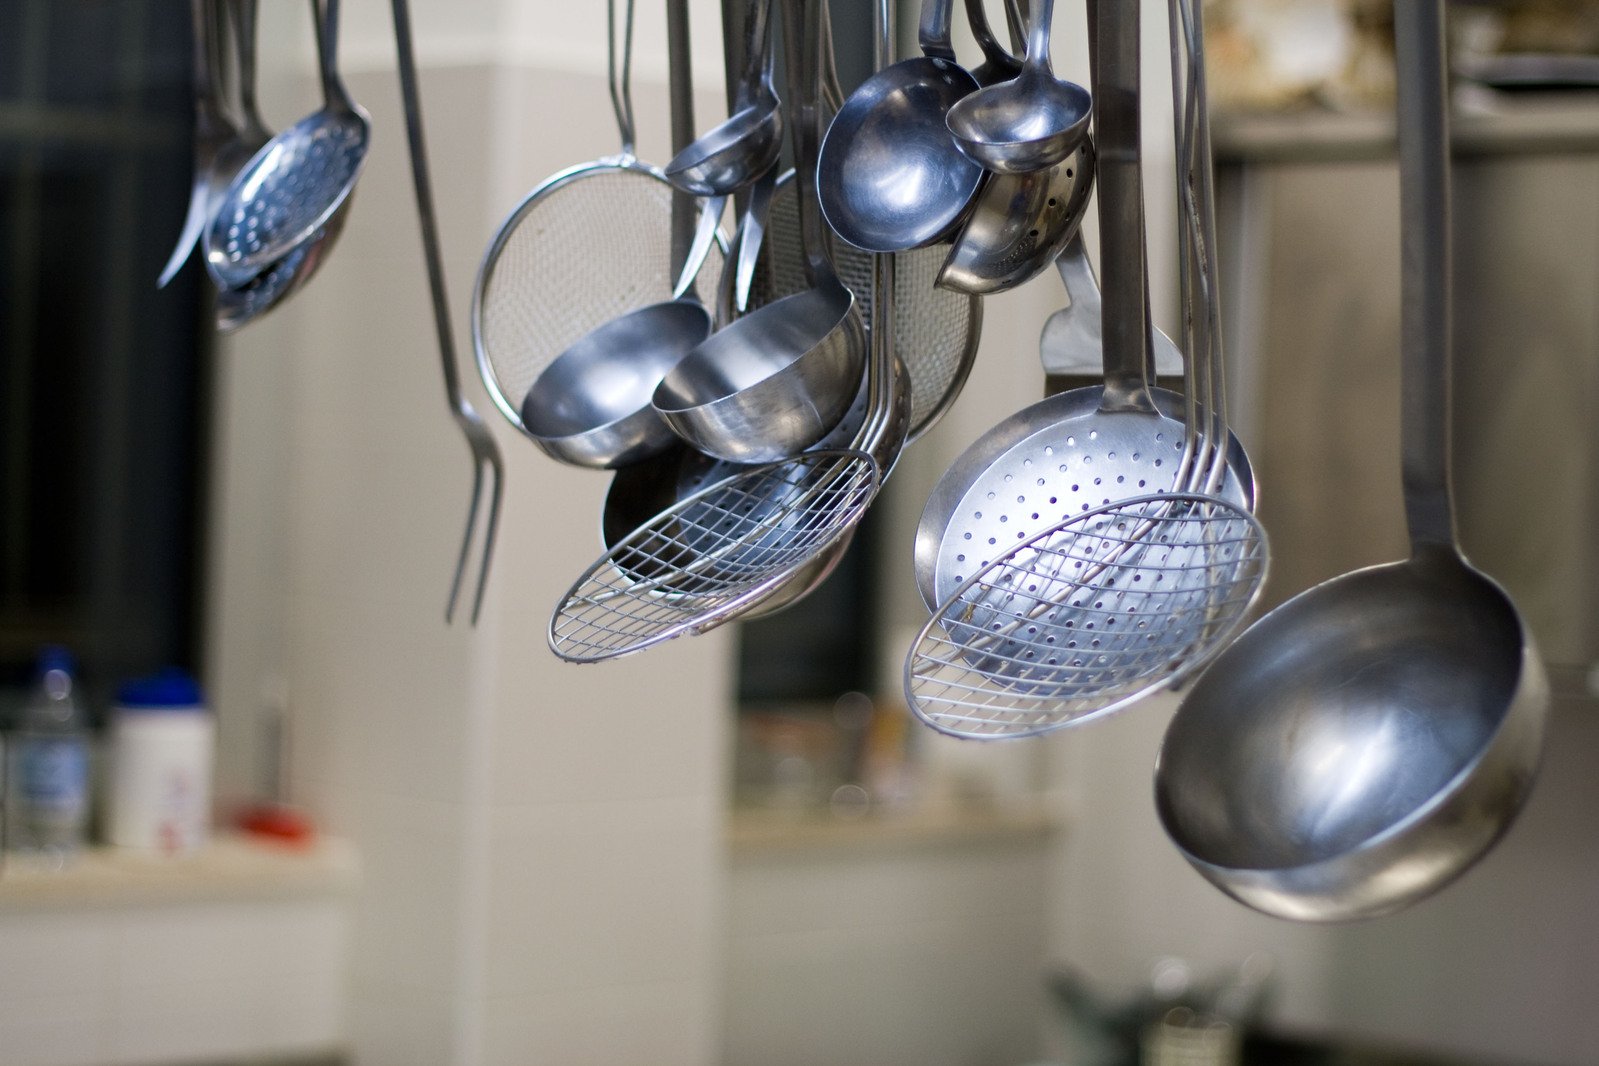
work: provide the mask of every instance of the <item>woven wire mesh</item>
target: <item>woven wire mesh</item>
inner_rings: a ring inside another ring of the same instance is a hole
[[[554,358],[588,333],[627,312],[670,299],[676,277],[672,269],[671,218],[673,189],[660,174],[640,164],[595,164],[562,173],[535,190],[502,225],[480,271],[472,312],[473,340],[485,385],[502,413],[521,429],[520,407],[536,377]],[[699,278],[714,279],[722,270],[723,252],[714,242]]]
[[[806,453],[791,461],[754,468],[696,493],[653,518],[608,551],[585,572],[557,606],[548,629],[550,647],[564,660],[581,662],[600,661],[635,652],[686,632],[704,632],[760,604],[763,596],[854,528],[880,485],[877,466],[867,454],[849,449]]]
[[[948,395],[969,370],[971,349],[976,343],[981,303],[969,296],[938,288],[935,283],[947,253],[947,246],[939,245],[897,254],[894,305],[895,346],[910,381],[911,399],[910,435],[915,438],[929,427]],[[796,184],[788,174],[776,187],[751,294],[751,306],[760,306],[809,287],[804,274],[805,259],[800,236]],[[870,327],[872,319],[872,256],[837,239],[832,242],[832,260],[841,281],[854,293],[865,323]]]
[[[1264,530],[1248,511],[1208,495],[1173,493],[1134,498],[1078,515],[1025,541],[979,570],[940,606],[918,636],[905,662],[905,689],[913,712],[934,729],[957,736],[991,738],[1034,735],[1106,713],[1180,679],[1221,649],[1236,632],[1261,588],[1269,561]]]

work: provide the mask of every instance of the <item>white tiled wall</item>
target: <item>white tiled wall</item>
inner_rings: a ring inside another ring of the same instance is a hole
[[[328,1052],[343,1044],[347,923],[341,900],[303,899],[64,911],[11,910],[0,918],[0,1055],[8,1066],[162,1066],[177,1062],[276,1053]]]
[[[805,850],[737,856],[733,862],[726,938],[728,1002],[722,1061],[728,1066],[900,1066],[955,1066],[966,1063],[1018,1064],[1038,1059],[1046,950],[1046,851],[1034,837],[948,847],[888,843],[874,852]]]
[[[470,400],[490,420],[506,457],[506,497],[491,587],[480,626],[444,625],[443,605],[465,517],[472,465],[444,402],[383,5],[351,18],[349,88],[373,114],[375,139],[345,233],[321,274],[289,305],[244,333],[223,353],[225,482],[220,555],[230,560],[217,667],[235,742],[245,739],[261,686],[281,672],[292,716],[292,794],[360,848],[364,873],[351,942],[348,1033],[357,1063],[373,1066],[487,1066],[648,1060],[685,1066],[714,1062],[720,1014],[718,929],[730,645],[725,634],[681,641],[619,663],[580,667],[561,664],[545,646],[544,626],[558,597],[598,552],[598,514],[608,475],[558,467],[498,420],[471,366],[466,310],[479,257],[500,217],[540,178],[574,162],[616,152],[616,132],[602,78],[494,61],[452,62],[438,13],[419,10],[427,130],[461,370]],[[640,118],[659,153],[666,121],[659,66],[641,62],[635,76]],[[309,104],[304,70],[285,72],[272,100],[274,118]],[[500,14],[464,8],[456,25],[469,46]],[[571,11],[550,23],[588,36],[593,13]],[[282,403],[270,420],[251,406],[258,388]],[[280,40],[297,35],[277,12]]]

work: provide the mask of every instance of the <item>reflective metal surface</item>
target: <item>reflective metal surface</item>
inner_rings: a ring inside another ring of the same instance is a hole
[[[818,0],[793,0],[801,8],[790,17],[789,29],[804,27],[804,34],[788,33],[790,130],[794,141],[800,227],[811,288],[768,304],[730,323],[692,351],[664,378],[653,399],[659,414],[683,440],[706,454],[740,463],[775,462],[795,456],[817,442],[842,419],[858,389],[865,363],[866,334],[851,291],[840,282],[828,256],[822,223],[815,210],[817,133],[821,73],[820,8]]]
[[[1025,173],[1050,168],[1067,158],[1086,134],[1093,107],[1092,95],[1083,86],[1054,76],[1049,57],[1053,0],[1032,0],[1027,56],[1020,74],[1014,79],[981,90],[951,106],[947,116],[947,129],[961,151],[987,169],[998,173]]]
[[[782,117],[778,99],[771,83],[772,68],[769,23],[771,0],[751,0],[745,20],[746,36],[743,48],[747,66],[736,90],[734,110],[727,119],[702,135],[675,156],[663,170],[675,187],[698,196],[725,196],[745,186],[776,166],[781,145]]]
[[[850,292],[837,282],[784,298],[747,314],[691,350],[662,380],[653,400],[660,417],[684,440],[709,455],[741,463],[774,461],[797,454],[820,439],[841,419],[859,382],[865,338]]]
[[[936,281],[941,288],[982,296],[1009,290],[1044,272],[1079,230],[1093,185],[1094,153],[1092,141],[1085,137],[1070,157],[1052,167],[1032,173],[995,175],[984,184],[969,216],[956,237]]]
[[[336,65],[339,0],[325,0],[318,56],[325,105],[269,141],[232,180],[205,232],[206,267],[219,284],[231,287],[242,285],[323,229],[353,188],[366,159],[370,136],[370,116],[353,102],[338,75]]]
[[[1022,61],[1006,50],[995,37],[986,16],[982,0],[965,0],[965,9],[972,34],[983,54],[985,60],[971,72],[978,85],[985,87],[1009,80],[1017,76],[1022,68]]]
[[[1498,585],[1465,562],[1454,541],[1449,454],[1449,186],[1442,2],[1396,5],[1400,106],[1403,329],[1401,384],[1403,485],[1412,553],[1407,561],[1356,571],[1310,589],[1264,616],[1225,652],[1184,699],[1163,743],[1155,780],[1157,811],[1177,847],[1204,876],[1242,902],[1278,917],[1310,921],[1342,920],[1387,914],[1438,890],[1478,860],[1508,827],[1529,794],[1539,755],[1549,688],[1536,649],[1514,605]]]
[[[1055,312],[1045,321],[1040,340],[1040,360],[1046,375],[1095,375],[1102,372],[1101,298],[1098,283],[1079,232],[1068,242],[1055,262],[1066,292],[1068,305]],[[1165,333],[1157,329],[1152,333],[1154,374],[1161,377],[1183,374],[1184,354]]]
[[[260,274],[238,288],[220,288],[216,297],[217,328],[224,333],[236,331],[279,306],[306,285],[327,258],[342,232],[355,198],[353,190],[337,208],[326,224],[282,259],[271,264]],[[257,16],[257,0],[233,0],[231,7],[237,28],[240,77],[239,95],[244,128],[255,131],[257,147],[271,138],[256,107],[255,78],[255,35]],[[319,42],[323,27],[320,18],[313,17],[314,31]],[[316,0],[311,1],[313,16],[318,14]]]
[[[973,573],[1017,544],[1073,516],[1127,498],[1173,489],[1184,449],[1183,396],[1164,389],[1150,389],[1159,413],[1103,411],[1104,389],[1096,385],[1059,394],[1024,408],[980,436],[948,469],[931,492],[917,529],[914,552],[916,585],[930,611],[949,598]],[[1241,446],[1231,439],[1227,473],[1218,496],[1232,504],[1248,509],[1253,478]]]
[[[582,466],[608,468],[639,461],[668,447],[676,438],[652,408],[651,397],[665,374],[692,348],[710,335],[710,314],[696,301],[678,301],[649,306],[616,319],[583,338],[551,363],[535,381],[522,405],[522,420],[534,442],[554,459]]]
[[[1250,512],[1205,494],[1171,493],[1136,497],[1084,512],[1004,549],[942,602],[917,637],[905,663],[905,693],[912,712],[939,732],[973,739],[1030,736],[1107,715],[1193,673],[1231,638],[1263,583],[1268,561],[1265,533]]]
[[[822,213],[835,233],[854,246],[872,252],[901,251],[933,243],[950,234],[967,212],[983,178],[983,169],[956,149],[945,125],[945,114],[959,100],[978,88],[974,77],[956,63],[949,39],[951,0],[924,0],[920,36],[923,56],[901,61],[872,76],[851,94],[830,125],[822,145],[818,181]]]

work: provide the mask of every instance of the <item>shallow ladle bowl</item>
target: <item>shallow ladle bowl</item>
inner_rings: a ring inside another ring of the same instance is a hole
[[[690,299],[651,305],[617,318],[589,333],[555,359],[537,376],[521,407],[523,425],[538,447],[557,460],[584,467],[611,468],[637,462],[668,448],[677,439],[652,408],[651,397],[665,374],[691,349],[711,333],[711,316],[702,304]]]
[[[1037,0],[1033,5],[1027,57],[1017,78],[981,89],[953,105],[946,116],[947,131],[960,151],[986,169],[998,173],[1026,173],[1051,167],[1066,159],[1086,135],[1093,107],[1092,96],[1084,86],[1054,76],[1049,59],[1050,22],[1053,0]]]
[[[727,196],[746,186],[775,165],[781,149],[782,117],[776,96],[764,96],[740,110],[698,138],[669,162],[664,172],[674,186],[698,197]]]

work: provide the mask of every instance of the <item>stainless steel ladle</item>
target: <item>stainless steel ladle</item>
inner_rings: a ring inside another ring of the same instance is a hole
[[[1450,213],[1442,2],[1395,1],[1402,206],[1402,467],[1411,559],[1346,574],[1302,593],[1260,619],[1216,660],[1183,701],[1164,738],[1155,776],[1156,807],[1168,834],[1191,865],[1226,893],[1268,915],[1306,921],[1343,920],[1389,914],[1443,887],[1482,857],[1509,826],[1529,794],[1538,761],[1549,691],[1528,629],[1505,591],[1463,559],[1455,539],[1450,482]]]
[[[950,36],[952,0],[924,0],[919,35],[923,55],[898,62],[869,78],[851,94],[833,120],[822,142],[817,180],[822,212],[833,231],[853,246],[872,252],[905,251],[947,238],[965,216],[984,176],[983,169],[956,148],[945,125],[945,116],[954,103],[978,89],[976,79],[956,62]]]
[[[686,354],[663,379],[653,398],[655,410],[683,440],[706,454],[738,463],[773,462],[795,457],[838,425],[858,391],[865,362],[865,330],[853,294],[839,279],[827,251],[823,225],[816,210],[816,161],[815,92],[796,87],[818,71],[791,68],[788,105],[795,111],[788,124],[794,140],[801,226],[810,288],[757,309],[731,323]]]
[[[1082,85],[1054,76],[1049,57],[1053,0],[1032,0],[1027,53],[1021,73],[1012,80],[979,91],[951,106],[946,119],[948,131],[961,151],[988,170],[1000,173],[1025,173],[1050,168],[1067,158],[1086,135],[1092,111],[1092,96]]]
[[[325,105],[269,141],[232,180],[205,232],[206,267],[220,286],[233,287],[243,285],[322,230],[353,189],[366,159],[370,138],[370,118],[351,98],[337,72],[336,59],[340,0],[325,0],[319,49],[319,66]]]

